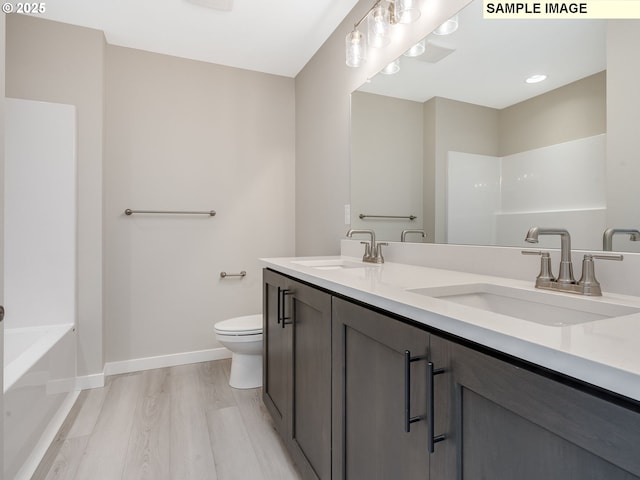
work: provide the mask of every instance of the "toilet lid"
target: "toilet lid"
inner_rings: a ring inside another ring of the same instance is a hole
[[[224,335],[249,335],[262,333],[263,329],[263,321],[262,314],[251,315],[233,318],[215,323],[215,331]]]

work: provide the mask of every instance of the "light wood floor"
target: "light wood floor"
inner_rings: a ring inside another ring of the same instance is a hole
[[[273,427],[270,417],[261,401],[261,389],[239,390],[228,387],[230,360],[209,362],[108,377],[104,388],[83,391],[32,479],[101,480],[137,479],[168,480],[239,479],[246,480],[299,480],[299,476]]]

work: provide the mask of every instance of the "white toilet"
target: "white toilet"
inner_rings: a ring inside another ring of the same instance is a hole
[[[215,324],[216,339],[224,346],[232,352],[232,361],[229,385],[234,388],[244,389],[262,387],[262,363],[263,319],[262,314],[255,314],[221,321]]]

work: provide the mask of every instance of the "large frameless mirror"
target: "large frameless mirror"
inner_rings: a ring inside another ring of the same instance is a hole
[[[374,229],[378,238],[400,242],[402,230],[418,230],[405,233],[405,241],[525,247],[524,236],[530,225],[561,226],[571,231],[574,248],[601,250],[603,233],[608,226],[624,229],[640,228],[640,220],[630,213],[619,226],[608,224],[607,181],[606,136],[607,21],[601,20],[483,20],[480,0],[468,4],[447,27],[450,32],[433,32],[419,45],[398,59],[395,74],[381,72],[352,94],[351,197],[351,227]],[[640,246],[629,233],[616,238],[613,250],[640,251]],[[552,238],[540,243],[540,247],[556,246]]]

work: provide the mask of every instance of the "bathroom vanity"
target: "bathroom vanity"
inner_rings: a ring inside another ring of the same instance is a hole
[[[267,259],[264,274],[264,401],[304,478],[337,479],[524,479],[640,479],[640,362],[637,358],[640,303],[636,297],[617,295],[589,298],[535,290],[529,282],[401,264],[368,265],[348,256],[316,259]]]

